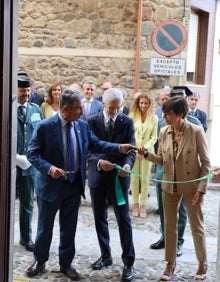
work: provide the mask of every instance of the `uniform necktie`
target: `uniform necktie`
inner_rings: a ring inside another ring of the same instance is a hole
[[[26,107],[22,105],[21,104],[18,108],[18,115],[20,115],[23,120],[25,119],[26,115]]]
[[[194,111],[190,111],[189,114],[193,116],[195,115]]]
[[[70,122],[66,124],[66,131],[67,149],[66,155],[67,157],[67,171],[68,171],[67,175],[67,179],[72,183],[75,177],[75,172],[74,174],[75,168],[75,155],[74,148],[73,137],[71,131],[73,130],[71,122]]]
[[[110,118],[107,123],[107,133],[109,140],[112,138],[113,128],[113,123],[114,123],[112,118]]]

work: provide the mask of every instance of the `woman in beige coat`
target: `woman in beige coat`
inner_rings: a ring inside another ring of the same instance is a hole
[[[201,280],[206,279],[207,265],[207,259],[204,224],[203,215],[201,205],[203,201],[203,197],[206,192],[207,183],[206,179],[195,181],[194,180],[206,176],[209,172],[210,165],[208,153],[208,148],[203,128],[188,122],[185,118],[188,111],[188,106],[186,100],[181,97],[174,97],[165,103],[162,108],[167,125],[161,129],[159,139],[159,146],[157,155],[144,151],[143,146],[138,152],[144,156],[144,158],[159,165],[163,165],[164,169],[162,188],[163,192],[164,221],[165,227],[165,258],[167,265],[163,274],[160,280],[167,281],[171,281],[175,269],[176,263],[177,229],[178,215],[178,211],[181,200],[184,198],[187,210],[193,238],[196,254],[199,263],[197,272],[194,279]]]
[[[136,98],[130,112],[130,116],[133,120],[134,124],[136,145],[138,148],[142,146],[153,152],[154,150],[154,145],[157,139],[157,135],[158,117],[154,114],[154,110],[153,103],[151,99],[147,94],[143,93],[139,93]],[[137,174],[141,174],[147,178],[141,178],[141,179],[131,174],[131,188],[133,200],[133,207],[132,216],[136,217],[140,215],[142,218],[146,217],[146,204],[148,192],[149,184],[148,178],[150,177],[152,164],[137,153],[136,158],[133,169]]]

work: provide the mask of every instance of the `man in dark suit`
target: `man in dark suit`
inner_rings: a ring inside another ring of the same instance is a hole
[[[200,94],[198,92],[194,91],[191,91],[192,94],[187,97],[187,100],[189,108],[189,115],[191,115],[197,118],[201,123],[205,132],[207,131],[207,114],[203,111],[201,109],[197,108],[199,100],[200,100]]]
[[[16,162],[17,166],[16,183],[16,192],[20,202],[19,216],[20,232],[20,244],[25,247],[29,251],[33,251],[34,245],[32,241],[32,228],[31,224],[32,222],[33,208],[34,186],[34,179],[36,174],[36,170],[30,164],[26,157],[28,145],[32,137],[33,131],[36,125],[39,121],[43,119],[43,115],[42,111],[40,107],[34,104],[27,102],[30,96],[31,90],[31,83],[30,79],[26,76],[19,75],[18,78],[17,106],[18,111],[17,120],[17,149]]]
[[[82,87],[83,89],[84,98],[83,101],[83,113],[81,117],[81,119],[87,120],[89,116],[94,114],[100,111],[102,111],[103,108],[102,103],[93,97],[96,89],[96,87],[95,83],[91,80],[85,80]]]
[[[30,97],[29,102],[34,103],[40,106],[41,106],[41,105],[44,101],[44,94],[39,93],[37,89],[35,88],[34,81],[35,80],[31,79],[31,93]]]
[[[124,171],[118,172],[115,168],[115,163],[125,169],[132,169],[135,159],[135,154],[131,153],[127,155],[108,155],[90,151],[88,155],[88,186],[89,186],[98,240],[101,252],[101,257],[91,265],[92,269],[97,270],[112,264],[112,259],[110,245],[110,238],[107,217],[107,210],[108,206],[106,201],[109,194],[109,196],[114,209],[119,229],[120,238],[122,249],[122,259],[124,266],[122,276],[122,281],[131,281],[133,278],[133,266],[135,258],[135,254],[132,237],[132,230],[129,212],[128,192],[130,181],[129,175]],[[123,97],[121,91],[116,88],[109,88],[103,95],[103,99],[104,111],[90,117],[88,120],[91,130],[102,140],[106,140],[114,143],[119,142],[135,144],[133,120],[120,112],[121,105],[123,101]],[[122,205],[118,204],[115,190],[116,176],[118,177],[121,185],[122,191],[125,201]]]
[[[109,81],[104,81],[101,87],[100,86],[101,90],[101,95],[95,99],[99,100],[98,101],[102,102],[102,96],[106,90],[110,89],[111,87],[112,89],[112,83]]]
[[[85,197],[84,192],[86,173],[86,161],[88,149],[92,148],[101,152],[112,154],[126,153],[132,145],[126,144],[122,145],[109,143],[99,140],[89,129],[88,123],[78,118],[82,115],[83,101],[82,103],[83,95],[78,89],[70,88],[66,88],[60,98],[60,111],[55,115],[39,123],[35,130],[27,152],[28,159],[39,172],[36,185],[36,192],[38,199],[38,226],[34,252],[34,263],[26,270],[26,274],[30,277],[36,276],[45,270],[45,264],[49,257],[49,252],[52,236],[54,221],[57,212],[59,209],[60,236],[59,255],[60,272],[72,280],[79,280],[80,276],[71,264],[75,254],[75,235],[81,196]],[[69,140],[69,133],[71,137]]]
[[[123,100],[121,107],[121,112],[127,115],[129,114],[129,108],[125,105],[127,97],[127,92],[124,88],[120,88],[118,89],[122,92]]]

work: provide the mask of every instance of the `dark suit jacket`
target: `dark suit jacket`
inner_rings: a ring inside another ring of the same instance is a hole
[[[130,114],[129,113],[129,109],[126,105],[125,107],[124,105],[123,110],[122,112],[126,115]]]
[[[196,117],[198,118],[196,119],[199,119],[203,127],[205,132],[207,131],[207,114],[203,111],[199,109],[196,109],[196,111],[194,115]]]
[[[97,164],[100,159],[108,160],[111,162],[122,166],[128,163],[132,169],[135,159],[135,154],[131,153],[127,155],[120,154],[103,154],[95,152],[93,150],[88,153],[88,183],[90,188],[94,188],[99,182],[101,177],[105,174],[105,172],[97,170]],[[134,129],[133,122],[131,118],[122,113],[119,113],[116,119],[114,126],[112,138],[109,142],[116,143],[127,143],[135,145]],[[108,140],[107,133],[105,128],[103,112],[100,112],[95,115],[89,117],[88,122],[91,129],[97,137],[98,136],[102,140]]]
[[[63,188],[61,184],[62,179],[54,179],[48,175],[49,170],[52,165],[56,166],[64,170],[64,150],[61,121],[58,114],[57,114],[49,118],[45,119],[38,124],[33,134],[33,136],[28,149],[27,157],[34,167],[38,169],[39,175],[36,179],[36,192],[37,196],[47,201],[51,202],[55,200],[59,194],[61,189]],[[81,193],[84,198],[84,190],[86,174],[86,161],[88,148],[111,154],[119,154],[119,144],[112,144],[101,141],[89,130],[88,123],[82,120],[74,121],[74,127],[78,143],[80,160],[81,188]]]
[[[34,89],[32,93],[31,94],[29,101],[31,103],[37,104],[37,105],[41,106],[41,105],[44,101],[44,94],[42,94],[38,93],[37,89]]]
[[[97,100],[101,102],[102,102],[102,94],[101,96],[94,98]]]

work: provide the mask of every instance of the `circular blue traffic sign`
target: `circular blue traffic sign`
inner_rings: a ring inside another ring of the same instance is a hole
[[[169,57],[175,55],[179,53],[185,48],[187,41],[187,32],[184,26],[179,22],[175,20],[167,20],[160,22],[154,29],[152,33],[152,44],[154,48],[158,53]]]

